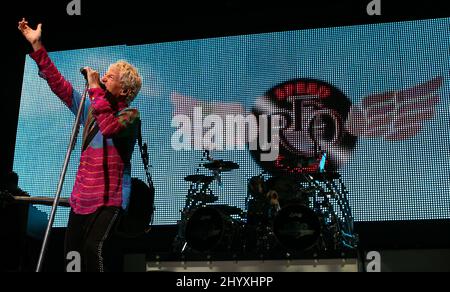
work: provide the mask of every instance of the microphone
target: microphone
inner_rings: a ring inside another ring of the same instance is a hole
[[[87,80],[87,70],[83,67],[80,68],[80,73],[83,75],[86,80]]]
[[[86,81],[88,80],[87,75],[87,70],[83,67],[81,67],[80,70],[80,72],[84,77]],[[105,85],[101,82],[99,82],[100,87],[104,90],[106,90],[106,89]]]

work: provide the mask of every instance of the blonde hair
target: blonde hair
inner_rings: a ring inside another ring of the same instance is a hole
[[[120,73],[120,82],[124,90],[130,90],[127,99],[128,104],[133,101],[139,92],[142,86],[142,80],[137,70],[134,66],[124,60],[120,60],[110,66],[110,67],[114,67],[118,69]]]

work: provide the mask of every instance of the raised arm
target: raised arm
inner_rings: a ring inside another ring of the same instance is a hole
[[[28,21],[24,18],[18,23],[18,28],[26,39],[32,46],[34,51],[37,51],[43,47],[41,40],[42,30],[42,24],[38,24],[36,30],[31,29],[28,24]]]
[[[38,65],[40,76],[46,80],[50,88],[69,108],[75,115],[77,112],[81,98],[78,92],[74,91],[72,86],[60,73],[49,57],[41,41],[42,29],[42,24],[39,24],[35,30],[34,30],[29,26],[27,21],[23,18],[18,24],[18,28],[22,33],[25,38],[31,45],[34,51],[29,55]]]

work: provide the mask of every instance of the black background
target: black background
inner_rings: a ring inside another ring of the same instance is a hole
[[[66,12],[66,7],[70,0],[59,1],[12,1],[2,2],[1,29],[2,44],[1,81],[1,107],[0,170],[4,172],[12,169],[25,55],[31,51],[30,45],[26,42],[17,28],[17,23],[22,17],[26,17],[33,28],[39,23],[43,23],[43,41],[48,51],[53,51],[123,44],[139,44],[245,34],[327,27],[446,17],[450,17],[450,11],[444,1],[395,1],[381,0],[381,16],[367,16],[366,7],[371,0],[350,1],[346,0],[324,1],[269,1],[265,3],[261,1],[158,1],[154,0],[146,1],[129,0],[123,1],[104,1],[81,0],[81,16],[69,16]],[[357,230],[360,235],[363,247],[370,248],[439,248],[450,247],[450,220],[398,222],[370,222],[357,224]]]

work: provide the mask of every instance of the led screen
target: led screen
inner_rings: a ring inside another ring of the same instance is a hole
[[[268,176],[302,172],[319,148],[328,154],[328,168],[341,174],[348,191],[350,205],[355,221],[382,221],[450,218],[449,109],[449,19],[430,20],[317,29],[215,38],[133,46],[116,46],[49,53],[52,60],[77,91],[83,92],[84,80],[78,68],[89,66],[104,74],[111,63],[123,59],[135,65],[143,77],[143,88],[132,105],[140,110],[143,123],[143,136],[149,147],[152,174],[156,189],[156,209],[154,225],[175,224],[185,203],[190,184],[183,179],[192,174],[211,175],[210,171],[199,166],[204,158],[204,148],[209,148],[211,157],[237,163],[240,169],[221,174],[221,183],[214,181],[211,185],[212,192],[220,199],[214,204],[227,204],[245,210],[249,179],[262,173]],[[31,58],[26,57],[14,162],[14,170],[20,175],[20,187],[33,196],[53,196],[56,190],[75,117],[50,90],[44,80],[38,77],[38,68]],[[262,159],[261,143],[254,152],[247,143],[262,135],[261,120],[247,132],[233,132],[226,118],[279,115],[279,140],[277,157]],[[81,149],[79,138],[68,169],[62,195],[69,197],[73,186]],[[133,176],[146,180],[137,146],[132,160]],[[67,224],[69,209],[59,208],[54,226],[63,227]],[[50,207],[40,206],[39,210],[49,214]]]

